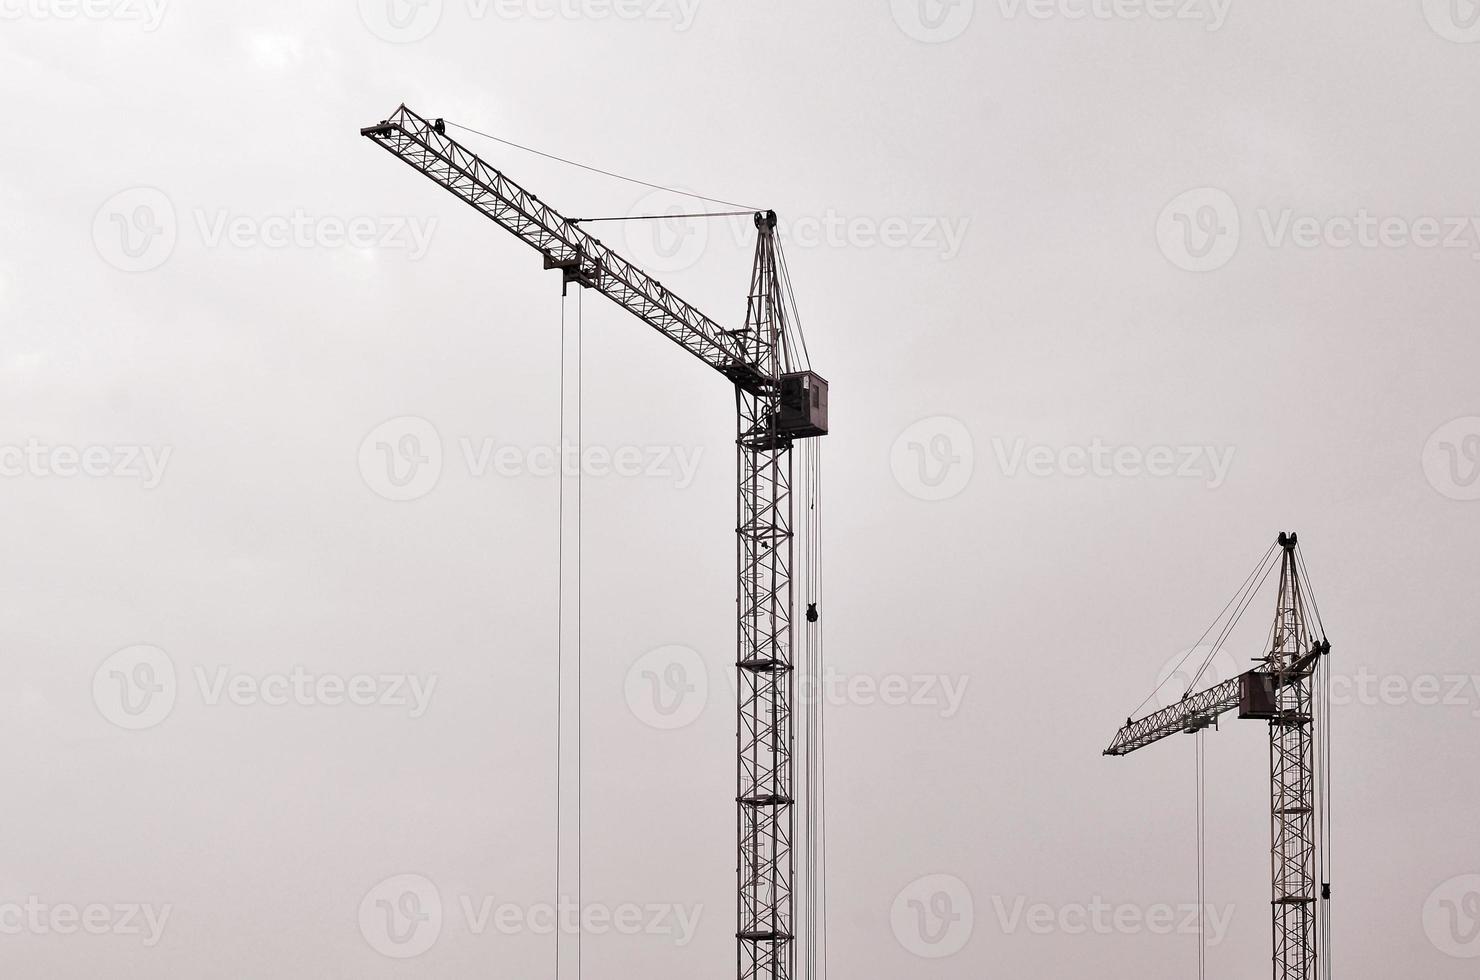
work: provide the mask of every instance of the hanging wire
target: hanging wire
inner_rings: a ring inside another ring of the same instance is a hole
[[[582,806],[584,787],[582,764],[583,752],[581,649],[582,499],[582,469],[578,457],[575,478],[574,504],[576,565],[574,680],[575,684],[575,813],[576,833],[575,860],[577,921],[575,977],[579,980],[582,974],[583,932],[579,927],[583,898],[583,852],[584,848]],[[557,584],[556,839],[556,903],[562,903],[564,834],[564,707],[566,651],[565,634],[565,606],[566,475],[562,461],[560,467],[557,544]],[[561,303],[558,447],[561,460],[565,460],[567,391],[566,386],[566,355],[569,333],[565,296],[562,291]],[[576,445],[582,444],[582,332],[581,293],[578,289],[574,301],[575,416],[574,421]],[[555,931],[555,976],[559,976],[562,933],[558,925]]]
[[[1194,750],[1196,767],[1196,792],[1195,813],[1197,862],[1196,866],[1197,882],[1197,908],[1198,972],[1199,980],[1204,980],[1206,972],[1207,948],[1205,930],[1206,896],[1206,780],[1205,729],[1199,729],[1195,736]]]
[[[800,367],[804,369],[810,369],[810,356],[806,346],[805,335],[801,328],[800,315],[795,302],[795,296],[784,253],[778,240],[775,251],[778,276],[782,284],[782,292],[787,314],[785,320],[788,337],[789,348],[798,352],[801,358]]]
[[[623,181],[700,200],[721,204],[751,212],[758,210],[735,202],[683,190],[634,178],[592,166],[508,140],[446,118],[445,124],[496,142],[558,162]]]
[[[1315,733],[1317,741],[1316,752],[1319,768],[1317,784],[1318,822],[1319,829],[1318,858],[1321,890],[1320,913],[1318,922],[1319,954],[1318,964],[1321,975],[1329,978],[1332,974],[1331,950],[1332,946],[1329,890],[1332,871],[1333,831],[1332,700],[1330,654],[1323,651],[1316,664],[1316,695],[1318,706]],[[1326,641],[1326,633],[1303,550],[1296,547],[1296,557],[1323,645]]]
[[[1248,590],[1241,605],[1216,639],[1204,662],[1190,684],[1195,686],[1204,675],[1249,608],[1278,562],[1271,562],[1256,584]]]
[[[820,932],[821,974],[819,980],[826,980],[829,968],[828,950],[827,857],[827,825],[825,755],[826,745],[826,698],[818,698],[816,730],[817,762],[817,845],[814,849],[818,863],[818,899],[821,909],[814,919]],[[821,447],[817,439],[804,440],[810,456],[811,476],[811,532],[813,537],[811,578],[813,600],[821,610],[824,599],[823,564],[822,557],[823,551]],[[826,672],[826,664],[820,616],[813,625],[815,632],[815,648],[819,677]]]
[[[557,646],[556,669],[556,736],[555,773],[556,792],[555,849],[555,895],[557,907],[561,899],[564,841],[563,835],[564,733],[564,575],[565,496],[562,485],[557,495],[557,606],[556,629]],[[562,296],[560,315],[559,396],[558,444],[563,445],[565,438],[565,365],[566,327],[565,302]],[[551,975],[558,978],[560,962],[560,937],[557,929],[554,947],[554,965]]]
[[[583,501],[583,469],[580,450],[584,445],[583,424],[584,359],[583,354],[583,289],[578,288],[575,295],[576,405],[576,464],[575,487],[576,517],[576,681],[577,793],[576,812],[577,834],[577,944],[576,980],[583,976],[584,916],[584,878],[583,874],[584,834],[583,806],[584,792],[583,746],[584,728],[582,655],[583,645]]]
[[[627,215],[603,216],[566,219],[571,225],[595,222],[682,219],[725,217],[748,215],[754,213],[749,211],[725,211],[721,212],[702,212],[667,214]]]
[[[1258,585],[1250,586],[1263,568],[1268,576],[1266,565],[1277,547],[1277,543],[1272,544],[1242,583],[1233,598],[1229,600],[1212,623],[1182,657],[1165,679],[1158,683],[1132,712],[1132,716],[1140,712],[1181,669],[1186,662],[1214,629],[1223,621],[1229,610],[1257,591]],[[1192,685],[1203,676],[1217,651],[1216,644],[1188,686],[1188,693],[1192,693]],[[1243,607],[1247,609],[1247,601],[1243,601]]]

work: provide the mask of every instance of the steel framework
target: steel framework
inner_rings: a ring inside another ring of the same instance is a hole
[[[793,439],[824,434],[826,425],[789,425],[783,403],[786,382],[800,367],[790,338],[799,336],[799,325],[790,321],[775,239],[776,214],[769,211],[756,213],[757,243],[744,329],[724,328],[447,135],[441,120],[427,120],[403,105],[387,119],[360,132],[543,254],[545,269],[561,269],[564,283],[593,289],[641,319],[731,381],[736,392],[738,497],[737,532],[737,806],[738,970],[739,980],[793,980],[796,957],[795,900],[794,615]]]
[[[1224,714],[1238,708],[1240,718],[1269,721],[1273,967],[1273,980],[1316,980],[1319,937],[1316,919],[1318,835],[1316,757],[1314,742],[1314,677],[1320,658],[1330,653],[1329,641],[1314,638],[1307,622],[1307,600],[1297,552],[1298,536],[1281,532],[1277,541],[1280,551],[1280,577],[1275,619],[1269,649],[1254,670],[1182,698],[1178,703],[1138,719],[1128,719],[1103,754],[1121,757],[1175,734],[1209,728]]]
[[[789,980],[794,970],[794,817],[792,583],[793,545],[792,440],[780,432],[780,385],[770,384],[751,391],[737,385],[738,557],[738,749],[738,977]],[[785,312],[776,265],[774,237],[775,214],[756,215],[758,238],[744,334],[748,362],[757,365],[766,376],[778,379],[785,370]]]
[[[1316,844],[1315,808],[1316,792],[1312,738],[1312,682],[1314,660],[1306,655],[1313,648],[1304,618],[1300,579],[1295,560],[1295,536],[1284,538],[1279,596],[1268,668],[1276,677],[1275,715],[1269,721],[1270,744],[1274,966],[1274,980],[1316,980],[1315,882]]]

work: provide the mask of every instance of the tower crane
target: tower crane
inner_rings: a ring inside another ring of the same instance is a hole
[[[796,657],[799,590],[792,571],[796,560],[793,446],[828,432],[828,383],[808,365],[777,242],[775,211],[754,213],[757,240],[744,325],[728,330],[452,138],[443,119],[425,119],[402,104],[389,118],[361,129],[361,133],[541,253],[545,269],[560,270],[564,289],[574,285],[603,295],[722,375],[736,393],[738,486],[737,537],[737,964],[739,980],[791,980],[795,976],[798,932],[809,917],[796,914],[797,816]],[[803,613],[809,627],[816,627],[815,599]]]
[[[1277,561],[1280,570],[1277,605],[1268,648],[1252,670],[1193,693],[1197,678],[1177,703],[1137,719],[1128,719],[1103,754],[1122,757],[1178,733],[1195,734],[1214,726],[1221,716],[1237,709],[1239,719],[1266,721],[1269,735],[1273,949],[1273,980],[1316,980],[1318,951],[1330,934],[1324,924],[1330,898],[1329,875],[1325,875],[1323,818],[1329,814],[1324,780],[1329,778],[1329,743],[1325,699],[1317,688],[1318,671],[1331,649],[1308,587],[1306,570],[1296,534],[1282,532],[1229,608],[1236,613],[1220,633],[1214,654]],[[1318,870],[1324,877],[1317,892]],[[1321,629],[1319,640],[1311,626]]]

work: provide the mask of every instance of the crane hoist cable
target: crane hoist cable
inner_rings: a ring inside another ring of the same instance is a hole
[[[567,299],[563,292],[560,298],[559,412],[558,435],[559,454],[557,556],[556,750],[555,761],[556,803],[556,847],[555,894],[557,911],[567,896],[561,894],[564,884],[564,798],[566,666],[566,570],[567,490],[573,488],[575,581],[573,670],[575,691],[574,743],[575,903],[578,918],[583,915],[583,829],[582,808],[583,786],[581,652],[581,590],[579,586],[582,566],[582,468],[578,453],[572,488],[568,488],[565,468],[567,434],[567,349],[574,357],[574,445],[581,447],[583,422],[582,303],[580,289],[573,299],[573,331],[567,317]],[[580,980],[583,949],[583,929],[575,932],[575,979]],[[562,931],[558,922],[555,934],[555,968],[553,975],[560,978]]]
[[[1204,980],[1206,975],[1207,946],[1205,929],[1206,901],[1206,758],[1205,729],[1198,729],[1194,739],[1195,771],[1195,828],[1196,850],[1197,910],[1198,980]]]
[[[819,608],[823,600],[820,447],[810,440],[802,446],[802,492],[801,533],[804,598],[807,608],[803,637],[803,676],[810,690],[802,705],[806,713],[804,721],[805,810],[807,849],[804,871],[805,920],[809,924],[804,934],[802,954],[803,980],[825,980],[827,973],[826,781],[825,776],[826,661],[824,653]]]

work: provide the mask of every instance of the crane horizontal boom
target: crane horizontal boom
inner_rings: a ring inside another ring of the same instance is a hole
[[[1207,727],[1221,715],[1240,706],[1243,676],[1239,676],[1182,699],[1175,704],[1136,721],[1130,721],[1118,732],[1110,746],[1103,754],[1113,756],[1125,755],[1172,735]]]
[[[1286,684],[1307,674],[1319,656],[1329,651],[1329,643],[1322,641],[1300,657],[1283,673],[1272,670],[1267,662],[1252,670],[1197,693],[1188,695],[1173,705],[1138,720],[1127,720],[1103,754],[1109,756],[1123,756],[1175,734],[1194,731],[1211,726],[1219,716],[1237,708],[1243,718],[1268,718],[1272,694]]]
[[[748,391],[769,388],[775,380],[757,365],[746,360],[746,347],[740,339],[602,243],[446,134],[442,120],[429,121],[402,105],[387,119],[360,132],[484,214],[543,254],[545,267],[561,269],[567,283],[574,282],[600,292]]]

